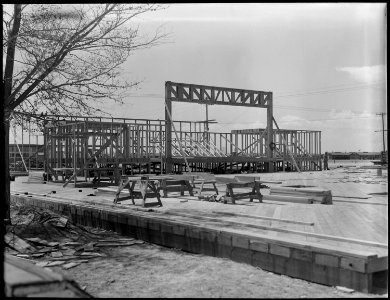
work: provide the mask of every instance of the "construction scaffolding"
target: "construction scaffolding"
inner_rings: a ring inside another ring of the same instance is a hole
[[[98,176],[114,179],[121,174],[154,173],[167,173],[166,168],[167,159],[165,126],[163,121],[149,120],[134,120],[124,119],[120,122],[107,122],[86,121],[80,120],[52,122],[45,127],[45,161],[46,171],[54,175],[62,169],[71,169],[87,181]],[[265,172],[270,161],[266,154],[267,150],[265,129],[234,130],[228,133],[207,132],[207,139],[204,131],[186,131],[184,127],[192,128],[203,127],[205,123],[201,122],[174,121],[182,129],[177,131],[178,138],[172,138],[171,142],[173,169],[171,172],[181,173],[187,171],[204,171],[218,173]],[[274,170],[285,171],[297,171],[293,164],[292,156],[300,170],[321,170],[320,132],[316,131],[290,130],[274,130],[273,136],[275,157],[271,161],[274,165]],[[189,166],[184,163],[182,150],[184,152]],[[287,144],[282,142],[283,137]],[[291,157],[288,152],[293,153]]]
[[[81,178],[86,181],[107,179],[118,182],[120,174],[164,173],[201,172],[224,173],[289,171],[308,171],[321,170],[321,131],[283,129],[279,128],[272,114],[272,92],[264,92],[182,84],[167,82],[165,105],[166,119],[162,120],[51,115],[40,117],[44,125],[43,134],[43,142],[44,170],[52,177],[59,180],[58,174],[62,174],[66,184]],[[172,121],[172,101],[178,101],[205,104],[232,105],[267,108],[267,128],[235,130],[228,132],[217,132],[209,131],[207,121]]]

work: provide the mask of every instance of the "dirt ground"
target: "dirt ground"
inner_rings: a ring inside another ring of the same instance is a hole
[[[333,287],[329,287],[281,275],[274,274],[246,264],[237,263],[227,259],[211,257],[186,253],[149,244],[112,249],[109,257],[92,261],[69,270],[68,273],[82,286],[86,286],[86,291],[96,297],[108,297],[195,298],[314,298],[363,297],[374,297],[374,295],[368,295],[358,292],[348,293],[342,292]]]
[[[135,244],[128,246],[106,247],[94,247],[93,251],[102,255],[101,257],[89,258],[85,262],[66,270],[61,266],[45,267],[73,278],[86,291],[95,297],[112,298],[116,297],[197,298],[292,298],[387,297],[387,295],[377,295],[342,291],[334,287],[325,286],[268,272],[256,267],[226,259],[188,253],[178,250],[147,243]],[[13,226],[8,228],[8,232],[13,232],[23,239],[30,238],[39,238],[49,242],[59,242],[59,248],[53,248],[52,252],[64,252],[72,250],[65,243],[78,242],[82,245],[104,239],[110,238],[114,239],[118,237],[116,233],[74,225],[69,222],[65,228],[53,226],[53,214],[38,208],[24,207],[13,204],[11,209],[12,213]],[[48,251],[44,256],[36,257],[27,254],[26,258],[36,263],[41,263],[53,259]],[[7,252],[16,255],[16,251],[6,247]]]

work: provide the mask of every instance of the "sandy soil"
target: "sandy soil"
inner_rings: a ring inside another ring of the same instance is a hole
[[[108,258],[94,260],[86,264],[82,264],[66,272],[92,295],[96,297],[175,297],[238,298],[316,298],[361,297],[375,297],[375,295],[369,295],[357,292],[349,293],[342,292],[333,287],[325,286],[268,272],[246,264],[238,263],[226,259],[186,253],[150,244],[111,249]]]

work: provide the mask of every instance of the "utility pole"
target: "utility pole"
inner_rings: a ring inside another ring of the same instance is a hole
[[[381,115],[382,117],[382,130],[379,130],[374,132],[380,132],[382,131],[383,135],[383,152],[385,152],[385,134],[384,132],[388,130],[386,129],[385,131],[384,124],[384,115],[387,113],[382,113],[384,112],[377,114],[375,115]]]

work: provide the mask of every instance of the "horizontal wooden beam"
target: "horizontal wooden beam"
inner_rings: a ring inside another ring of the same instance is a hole
[[[213,104],[222,105],[254,107],[259,107],[268,108],[272,102],[272,92],[250,90],[229,88],[181,83],[177,83],[168,81],[166,83],[166,100],[215,105]]]

